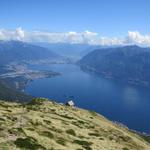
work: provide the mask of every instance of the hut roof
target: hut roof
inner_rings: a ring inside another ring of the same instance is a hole
[[[74,106],[75,105],[73,101],[71,100],[67,102],[66,105],[70,106]]]

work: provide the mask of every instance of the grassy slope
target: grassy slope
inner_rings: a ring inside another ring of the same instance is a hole
[[[150,150],[150,144],[143,139],[139,136],[122,127],[119,126],[104,118],[104,117],[93,112],[77,108],[73,108],[59,104],[54,102],[41,99],[35,99],[31,104],[25,105],[14,103],[4,102],[0,101],[0,150],[20,150],[18,149],[41,150],[131,150]]]

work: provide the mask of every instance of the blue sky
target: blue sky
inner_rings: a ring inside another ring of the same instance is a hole
[[[150,8],[149,10],[150,4],[150,0],[0,0],[0,28],[14,29],[20,26],[27,30],[46,30],[54,32],[76,31],[78,32],[88,30],[95,32],[101,33],[102,35],[109,36],[124,36],[129,30],[134,31],[136,30],[142,33],[146,34],[150,33]]]
[[[150,0],[0,0],[0,40],[15,40],[48,42],[65,42],[80,43],[97,44],[108,45],[127,44],[150,45]]]

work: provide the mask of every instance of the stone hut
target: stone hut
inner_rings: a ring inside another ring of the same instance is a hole
[[[73,101],[71,100],[67,102],[66,105],[69,106],[74,107],[75,105]]]

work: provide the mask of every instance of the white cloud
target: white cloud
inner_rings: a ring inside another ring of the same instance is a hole
[[[97,33],[89,31],[79,32],[72,31],[68,32],[53,32],[35,31],[25,31],[20,27],[15,30],[12,30],[0,29],[0,40],[19,40],[29,42],[43,42],[56,43],[60,42],[69,43],[83,43],[97,45],[123,45],[134,44],[146,46],[150,46],[150,35],[143,35],[141,34],[137,31],[129,31],[127,36],[123,38],[119,38],[115,37],[114,38],[104,37],[100,35]]]
[[[16,29],[15,34],[17,39],[20,40],[24,38],[25,36],[25,31],[21,29],[23,28],[20,27]]]
[[[137,31],[134,32],[130,31],[129,30],[128,35],[126,39],[126,43],[136,44],[143,45],[150,45],[150,35],[143,35],[141,34]]]
[[[98,41],[94,44],[98,43],[100,45],[123,45],[124,43],[122,39],[116,38],[100,37],[99,40],[100,41]]]
[[[0,40],[24,40],[25,36],[25,31],[21,29],[23,28],[20,27],[15,30],[12,30],[0,29]]]

